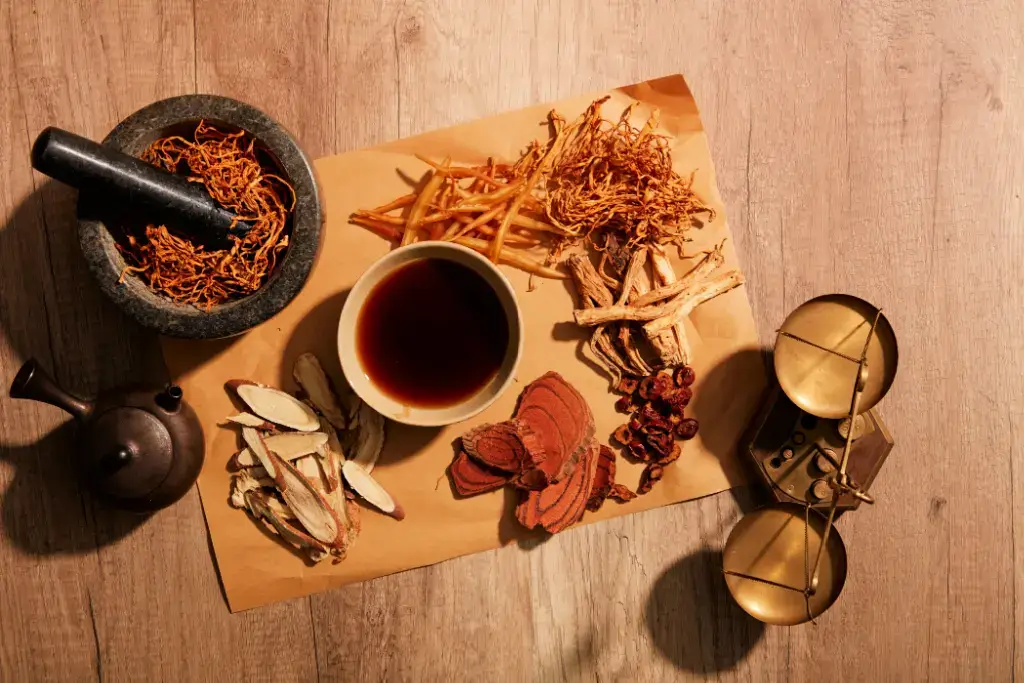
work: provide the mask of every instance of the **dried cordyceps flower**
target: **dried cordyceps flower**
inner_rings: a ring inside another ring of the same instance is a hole
[[[121,282],[128,274],[135,274],[153,290],[176,302],[208,308],[249,295],[261,287],[273,271],[281,254],[288,245],[287,220],[294,207],[294,191],[257,147],[253,138],[243,131],[227,132],[201,120],[191,140],[178,136],[160,138],[150,145],[142,155],[143,160],[203,184],[213,199],[253,227],[244,237],[232,236],[233,247],[210,251],[172,233],[164,226],[148,225],[142,235],[128,234],[118,247],[128,264],[121,274]]]
[[[642,128],[636,128],[629,122],[636,104],[629,106],[615,123],[602,119],[601,107],[609,98],[605,97],[592,103],[577,128],[571,132],[552,166],[548,190],[543,202],[549,219],[575,238],[584,238],[600,250],[604,247],[609,236],[614,235],[627,247],[650,242],[682,246],[687,230],[702,224],[701,218],[712,220],[715,214],[692,190],[693,178],[685,179],[673,170],[669,139],[654,132],[658,122],[657,111],[653,112]]]

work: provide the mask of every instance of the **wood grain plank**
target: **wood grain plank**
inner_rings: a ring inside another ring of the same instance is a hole
[[[67,416],[57,409],[8,398],[5,390],[0,401],[0,487],[2,491],[2,531],[0,546],[0,680],[89,681],[97,677],[98,653],[90,615],[89,579],[95,574],[95,556],[78,556],[73,550],[88,548],[93,534],[76,484],[65,455],[72,441],[67,429],[60,429]],[[0,86],[5,94],[0,110],[0,195],[0,372],[6,384],[26,357],[33,354],[43,363],[53,368],[49,323],[56,297],[50,272],[42,203],[35,189],[27,152],[34,134],[26,108],[15,44],[13,6],[0,2]]]

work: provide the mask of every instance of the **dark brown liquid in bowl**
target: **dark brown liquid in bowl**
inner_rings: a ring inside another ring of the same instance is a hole
[[[469,267],[445,259],[425,258],[403,265],[378,283],[367,297],[357,321],[357,353],[369,379],[383,392],[395,400],[411,406],[433,408],[455,405],[470,397],[486,385],[498,372],[507,353],[510,336],[508,317],[498,295],[486,280]]]

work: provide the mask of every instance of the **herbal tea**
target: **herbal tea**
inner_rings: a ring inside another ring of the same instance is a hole
[[[498,372],[508,350],[510,335],[507,314],[492,286],[471,268],[447,259],[428,258],[410,262],[390,274],[371,291],[359,315],[356,332],[357,354],[368,377],[379,389],[396,400],[414,407],[441,407],[458,404],[484,387]]]

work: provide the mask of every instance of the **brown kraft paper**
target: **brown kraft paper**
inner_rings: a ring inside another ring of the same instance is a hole
[[[545,117],[553,107],[570,121],[602,92],[515,111],[367,149],[321,159],[315,162],[326,210],[325,236],[318,262],[300,296],[274,318],[237,338],[210,342],[164,339],[163,349],[168,368],[203,422],[208,453],[198,484],[216,560],[230,609],[239,611],[486,550],[538,533],[524,531],[513,518],[514,494],[503,490],[456,500],[446,476],[454,438],[475,425],[509,419],[521,388],[550,369],[559,372],[587,398],[595,418],[598,438],[605,443],[624,417],[615,411],[607,377],[580,352],[587,333],[572,324],[575,295],[570,282],[535,278],[535,291],[529,291],[526,273],[501,266],[518,293],[524,324],[524,353],[512,386],[484,413],[462,424],[438,430],[408,427],[388,422],[386,445],[373,475],[404,507],[407,517],[400,522],[367,508],[362,513],[362,533],[343,562],[310,566],[243,512],[228,505],[230,478],[226,462],[240,447],[238,429],[222,426],[225,417],[238,411],[236,403],[223,386],[228,379],[246,379],[294,391],[291,367],[301,352],[315,352],[332,378],[341,377],[336,342],[338,320],[347,292],[366,267],[389,250],[390,244],[346,220],[355,209],[375,207],[410,191],[404,176],[418,180],[428,168],[413,153],[463,164],[483,164],[489,156],[512,161],[531,140],[546,136]],[[699,437],[683,443],[683,453],[649,494],[623,505],[608,500],[598,513],[585,513],[582,524],[715,494],[744,481],[737,453],[739,441],[765,387],[765,373],[745,285],[698,307],[687,326],[697,378],[688,414],[700,420]],[[695,171],[695,191],[718,212],[715,220],[691,234],[687,254],[696,254],[725,240],[725,269],[739,268],[697,107],[683,77],[677,75],[612,90],[602,113],[612,120],[633,100],[640,102],[635,118],[643,122],[653,107],[660,110],[660,131],[671,136],[675,169],[685,176]],[[617,480],[635,490],[642,467],[619,456]]]

